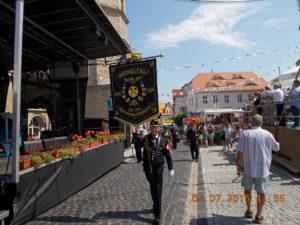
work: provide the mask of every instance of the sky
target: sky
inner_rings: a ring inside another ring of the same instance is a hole
[[[126,0],[126,13],[129,20],[128,29],[129,41],[134,51],[142,53],[143,58],[164,54],[164,58],[157,58],[157,71],[159,95],[160,101],[166,101],[170,100],[171,89],[180,88],[186,83],[190,81],[199,73],[214,71],[214,72],[237,71],[251,71],[264,78],[270,80],[278,76],[279,72],[283,73],[294,68],[297,60],[300,56],[300,12],[297,0],[271,0],[249,1],[245,0],[241,3],[202,3],[185,0]]]

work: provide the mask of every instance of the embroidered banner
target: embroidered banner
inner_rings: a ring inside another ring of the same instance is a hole
[[[128,124],[135,125],[141,124],[150,119],[157,117],[159,113],[158,106],[157,76],[156,58],[148,60],[110,66],[110,76],[114,118]]]

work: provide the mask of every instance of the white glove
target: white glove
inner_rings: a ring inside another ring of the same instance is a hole
[[[170,170],[169,169],[169,173],[172,178],[175,174],[174,169]]]

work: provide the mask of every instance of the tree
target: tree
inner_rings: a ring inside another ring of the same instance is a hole
[[[178,126],[183,126],[183,125],[182,122],[183,124],[183,119],[186,118],[187,118],[187,114],[186,113],[182,113],[180,114],[179,114],[175,117],[173,117],[174,123]]]

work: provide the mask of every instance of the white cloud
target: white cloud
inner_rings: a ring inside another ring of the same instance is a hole
[[[283,27],[285,24],[289,19],[290,18],[270,18],[272,19],[267,19],[269,20],[265,21],[263,25],[268,28],[274,28]]]
[[[212,4],[208,5],[201,5],[194,11],[190,17],[179,23],[169,25],[157,31],[147,35],[147,40],[151,47],[160,48],[171,47],[175,47],[182,43],[187,41],[198,40],[209,42],[211,44],[221,44],[234,47],[247,47],[252,45],[253,43],[245,38],[245,34],[234,29],[235,26],[243,20],[251,15],[255,14],[262,10],[262,4],[258,5],[248,4],[231,4],[217,5]]]

